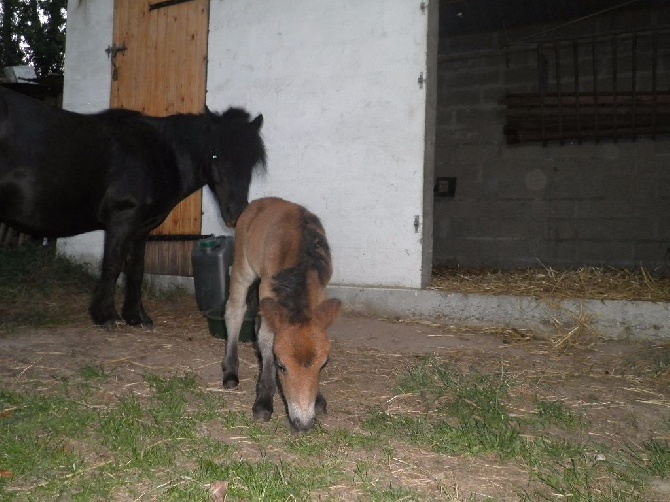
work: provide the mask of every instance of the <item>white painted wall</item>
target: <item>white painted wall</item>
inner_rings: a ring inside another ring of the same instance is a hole
[[[69,0],[64,72],[65,80],[63,99],[63,108],[84,113],[96,112],[109,107],[111,87],[111,67],[109,59],[104,51],[112,43],[113,23],[113,1],[95,0]],[[76,259],[97,267],[102,257],[104,233],[99,231],[57,241],[57,246],[60,252]]]
[[[335,269],[333,283],[372,286],[422,287],[426,276],[422,259],[432,245],[432,222],[422,220],[433,211],[424,211],[424,193],[424,165],[426,137],[426,89],[420,89],[417,80],[421,71],[427,76],[428,45],[428,16],[420,8],[420,0],[211,0],[207,105],[215,111],[238,105],[265,116],[263,134],[268,150],[268,175],[253,182],[250,198],[274,194],[303,204],[322,218],[332,249]],[[71,0],[68,13],[68,34],[64,107],[83,112],[108,107],[110,67],[103,51],[112,38],[112,2],[107,0]],[[203,232],[219,234],[224,229],[212,198],[205,194]],[[90,253],[91,242],[80,237],[68,240],[60,248],[72,254]]]

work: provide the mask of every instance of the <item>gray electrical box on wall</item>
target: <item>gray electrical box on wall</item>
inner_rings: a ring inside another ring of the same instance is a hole
[[[449,197],[453,198],[455,195],[457,177],[437,177],[436,182],[434,188],[434,195],[441,197]]]

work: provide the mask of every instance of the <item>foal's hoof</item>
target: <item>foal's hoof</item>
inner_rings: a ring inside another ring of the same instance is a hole
[[[324,415],[328,414],[327,413],[327,402],[324,396],[320,393],[318,393],[316,398],[315,405],[315,409],[316,413]]]
[[[239,384],[239,378],[235,375],[232,375],[228,376],[224,376],[223,383],[224,388],[228,389],[232,389],[236,388]]]
[[[273,406],[271,400],[269,403],[265,400],[258,400],[254,405],[252,409],[254,417],[257,420],[266,422],[270,420],[273,412]]]

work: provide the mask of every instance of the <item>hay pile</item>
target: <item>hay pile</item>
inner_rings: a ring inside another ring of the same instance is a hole
[[[461,293],[545,297],[551,297],[560,299],[575,298],[612,300],[670,302],[670,276],[653,275],[643,268],[636,270],[629,270],[595,267],[585,267],[569,270],[558,270],[550,267],[509,270],[502,270],[490,268],[480,268],[474,269],[438,266],[433,271],[431,289]]]

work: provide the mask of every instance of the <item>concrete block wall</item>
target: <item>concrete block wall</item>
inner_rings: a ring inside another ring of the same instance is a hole
[[[505,42],[501,32],[442,39],[440,43],[435,175],[457,178],[454,198],[434,197],[434,263],[467,267],[493,266],[511,268],[547,265],[558,267],[598,266],[637,267],[668,271],[670,260],[670,138],[593,142],[507,145],[504,138],[505,106],[497,103],[507,92],[538,92],[537,55],[535,51],[499,51]],[[600,19],[578,26],[570,26],[564,37],[608,31],[612,26],[617,30],[659,26],[667,21],[669,9],[658,9],[654,11],[639,11],[634,16]],[[658,46],[667,55],[660,58],[659,90],[670,90],[669,42]],[[507,34],[512,40],[543,29],[537,26]]]

